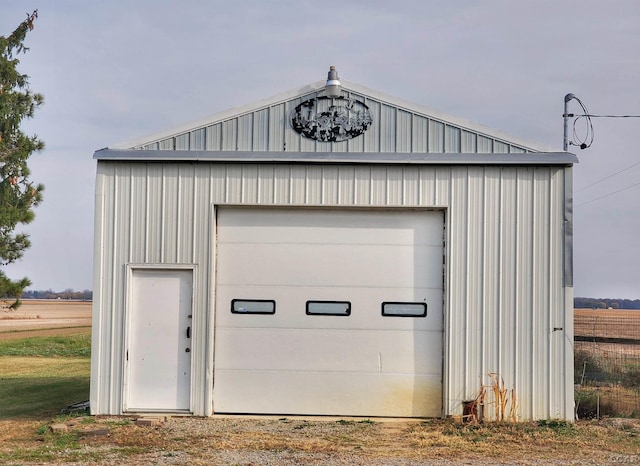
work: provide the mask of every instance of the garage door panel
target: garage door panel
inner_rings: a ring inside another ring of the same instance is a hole
[[[388,210],[366,211],[359,210],[351,211],[307,210],[310,214],[305,216],[305,221],[301,223],[298,219],[292,218],[291,213],[283,210],[259,208],[243,208],[234,210],[220,209],[217,222],[224,224],[226,228],[218,234],[218,243],[254,243],[258,237],[261,243],[320,244],[334,243],[338,244],[373,245],[395,244],[412,245],[431,245],[440,247],[442,243],[442,232],[443,216],[442,212],[421,212],[422,216],[418,222],[414,216],[408,218],[406,211],[401,212]]]
[[[236,384],[220,387],[214,391],[214,411],[234,413],[328,415],[373,416],[389,416],[391,412],[400,417],[437,417],[441,415],[442,383],[439,376],[417,376],[409,374],[398,375],[372,374],[307,373],[291,372],[266,372],[254,371],[234,374]],[[225,378],[230,371],[218,371],[218,377]]]
[[[269,371],[331,372],[402,374],[438,375],[441,371],[442,361],[438,358],[428,358],[423,356],[431,354],[440,354],[442,345],[441,334],[435,331],[412,332],[400,331],[361,331],[326,329],[300,329],[224,328],[216,331],[217,347],[217,359],[216,370],[228,370],[245,371],[250,370]]]
[[[387,288],[297,287],[273,286],[257,287],[247,286],[219,286],[217,294],[216,327],[256,327],[323,328],[401,330],[442,330],[442,312],[441,289]],[[381,306],[383,302],[427,302],[427,316],[418,318],[386,317],[381,316]],[[263,299],[274,300],[276,304],[276,312],[272,315],[233,314],[230,311],[232,299]],[[306,300],[347,301],[351,303],[351,314],[347,316],[336,316],[306,315]]]
[[[433,276],[431,264],[442,264],[442,248],[423,246],[418,247],[377,245],[373,246],[333,244],[275,244],[269,245],[252,243],[248,244],[232,243],[219,247],[218,262],[225,266],[225,273],[219,280],[219,285],[251,283],[258,286],[277,285],[298,286],[312,283],[317,286],[368,287],[407,287],[418,286],[439,288],[443,285],[441,275]]]
[[[444,216],[442,212],[419,210],[340,210],[325,208],[222,208],[217,209],[217,237],[214,363],[214,412],[383,416],[440,416],[442,403],[443,257]],[[306,302],[311,301],[350,302],[350,316],[306,315]],[[382,302],[427,303],[426,316],[382,316]],[[231,313],[231,303],[233,299],[275,301],[275,314],[248,314],[250,306],[243,303],[243,311]]]

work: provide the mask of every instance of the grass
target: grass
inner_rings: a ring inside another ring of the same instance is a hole
[[[38,337],[4,341],[0,341],[0,408],[0,420],[20,418],[25,419],[35,419],[54,415],[70,404],[88,399],[89,395],[90,351],[90,335],[71,335],[70,336]]]
[[[50,357],[84,357],[89,358],[91,350],[91,335],[88,333],[75,335],[39,337],[0,341],[0,356],[19,356]]]
[[[225,452],[251,452],[254,462],[259,456],[276,463],[279,454],[294,455],[303,462],[317,461],[311,455],[318,454],[325,461],[346,464],[357,454],[362,461],[396,459],[425,463],[435,459],[446,459],[453,462],[514,462],[526,464],[586,460],[602,464],[617,462],[636,464],[640,461],[640,421],[634,419],[571,423],[559,420],[513,423],[505,422],[474,424],[442,420],[385,422],[377,419],[327,421],[323,420],[223,418],[205,419],[173,418],[165,428],[145,428],[135,425],[131,417],[60,416],[59,411],[70,403],[89,399],[90,345],[88,336],[73,335],[64,337],[42,337],[0,342],[0,464],[35,464],[67,462],[98,464],[131,463],[151,463],[169,458],[188,458],[192,465],[225,463]],[[89,428],[109,428],[109,437],[88,437],[82,433]],[[74,424],[69,432],[51,432],[49,426],[54,423]]]

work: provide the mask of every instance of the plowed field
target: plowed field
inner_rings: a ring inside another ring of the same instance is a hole
[[[90,331],[91,323],[91,302],[55,300],[27,300],[16,310],[0,310],[0,339],[8,339],[67,334]]]

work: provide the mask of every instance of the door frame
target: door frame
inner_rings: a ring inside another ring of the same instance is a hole
[[[197,295],[196,290],[196,286],[197,264],[191,264],[129,263],[125,265],[125,285],[124,294],[125,298],[124,309],[124,333],[122,357],[122,377],[123,383],[121,389],[122,412],[134,412],[127,406],[130,380],[130,365],[127,358],[127,353],[130,346],[132,335],[132,319],[133,315],[132,308],[133,275],[135,271],[139,270],[154,271],[169,271],[173,270],[184,271],[191,271],[192,284],[191,295],[191,346],[192,350],[196,346],[194,342],[197,332],[194,326],[196,305],[195,300]],[[194,393],[194,370],[194,358],[192,354],[190,361],[189,400],[189,408],[185,410],[163,409],[153,410],[153,412],[166,412],[187,414],[193,413]]]

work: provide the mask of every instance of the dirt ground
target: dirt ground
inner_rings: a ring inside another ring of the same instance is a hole
[[[58,300],[27,300],[16,310],[0,310],[0,340],[9,339],[68,334],[76,332],[78,327],[91,327],[91,302]]]
[[[574,334],[581,336],[591,336],[613,338],[640,339],[640,310],[598,309],[575,309],[574,314]]]

